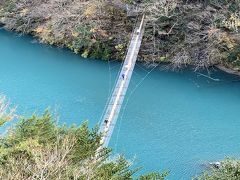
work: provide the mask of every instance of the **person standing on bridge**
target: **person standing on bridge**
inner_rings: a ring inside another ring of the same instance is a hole
[[[125,75],[125,74],[122,74],[122,78],[124,81]]]
[[[105,119],[104,122],[107,126],[108,123],[108,119]]]

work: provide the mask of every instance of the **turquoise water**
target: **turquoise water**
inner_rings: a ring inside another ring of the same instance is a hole
[[[189,179],[202,171],[206,162],[220,160],[227,156],[240,157],[240,124],[239,120],[240,114],[240,85],[239,78],[213,69],[211,76],[220,81],[214,81],[201,75],[188,70],[176,73],[161,70],[162,67],[156,68],[138,87],[133,93],[134,88],[150,69],[138,65],[135,70],[127,96],[128,102],[121,114],[111,142],[115,152],[124,154],[139,166],[143,166],[142,172],[157,170],[171,170],[168,179]],[[86,60],[68,51],[38,44],[31,37],[20,37],[2,30],[0,34],[0,92],[6,95],[12,103],[18,106],[18,113],[26,115],[33,113],[42,113],[48,106],[57,115],[60,123],[73,124],[78,124],[88,119],[91,127],[98,123],[108,95],[110,83],[109,74],[114,79],[120,66],[118,62],[110,62],[111,72],[107,62],[94,60]]]

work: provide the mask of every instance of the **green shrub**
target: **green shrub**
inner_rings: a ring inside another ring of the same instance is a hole
[[[121,180],[134,179],[134,174],[140,169],[132,169],[131,166],[132,163],[128,161],[122,156],[116,158],[110,157],[111,153],[110,149],[102,149],[100,144],[101,136],[98,132],[98,128],[96,127],[90,130],[86,121],[80,126],[74,126],[68,127],[64,125],[58,126],[48,111],[41,116],[34,115],[29,118],[22,118],[6,135],[1,138],[0,145],[0,177],[3,179],[12,179],[13,176],[15,180],[30,179],[62,179],[66,180],[75,179],[83,180],[87,179],[94,180],[101,180],[112,179]],[[153,173],[139,176],[139,179],[157,179],[162,180],[168,174]]]
[[[198,177],[194,178],[194,180],[239,180],[240,178],[240,160],[232,159],[227,159],[223,161],[222,161],[219,169],[215,169],[215,168],[210,171],[208,171]]]

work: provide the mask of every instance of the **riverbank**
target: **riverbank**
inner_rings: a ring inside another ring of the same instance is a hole
[[[227,73],[236,75],[240,76],[240,70],[238,69],[239,70],[235,70],[232,68],[227,67],[220,64],[219,65],[215,65],[217,68]]]
[[[218,64],[235,69],[240,68],[240,40],[239,36],[240,18],[239,14],[240,8],[239,2],[227,0],[223,2],[219,0],[208,3],[184,2],[176,0],[168,1],[160,1],[154,0],[147,2],[140,2],[128,1],[128,5],[125,1],[118,0],[110,1],[100,1],[91,0],[86,2],[72,1],[55,1],[51,0],[48,2],[34,0],[32,1],[24,1],[6,0],[0,3],[0,23],[4,24],[4,28],[26,34],[30,34],[38,38],[40,42],[68,48],[85,58],[108,59],[123,59],[130,39],[132,30],[137,19],[137,16],[129,16],[129,7],[139,6],[139,15],[144,11],[147,15],[147,25],[140,52],[139,57],[142,61],[158,63],[167,62],[170,64],[172,69],[182,68],[188,65],[193,65],[196,69],[203,69]]]

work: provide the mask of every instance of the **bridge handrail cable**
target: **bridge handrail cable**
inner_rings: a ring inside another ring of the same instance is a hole
[[[135,27],[132,30],[130,38],[130,41],[128,41],[128,44],[124,55],[123,60],[121,63],[119,70],[116,77],[117,77],[114,83],[112,88],[110,89],[112,89],[109,94],[107,101],[105,105],[99,121],[98,122],[99,125],[101,125],[101,121],[103,118],[108,107],[109,102],[110,102],[115,89],[115,87],[118,81],[118,76],[119,78],[124,62],[124,61],[127,55],[129,47],[131,43],[131,41],[134,35],[136,24],[137,26],[139,15],[137,15],[137,17],[133,27]],[[109,73],[111,73],[110,71]]]

